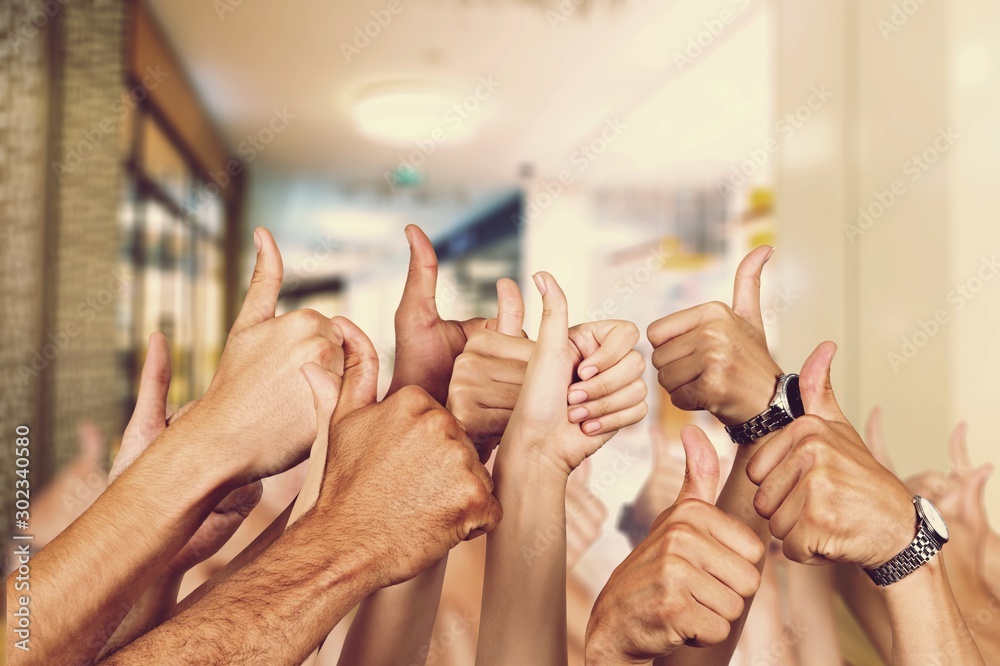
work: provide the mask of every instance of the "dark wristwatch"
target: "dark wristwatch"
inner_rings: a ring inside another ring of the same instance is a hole
[[[645,539],[649,534],[649,529],[638,524],[635,518],[635,510],[633,504],[623,504],[617,525],[618,531],[628,537],[633,546],[637,545]]]
[[[799,385],[799,376],[795,374],[787,374],[779,376],[775,396],[767,410],[742,424],[725,427],[726,431],[736,444],[749,444],[770,433],[783,428],[804,414]]]
[[[901,580],[931,560],[949,540],[949,531],[943,518],[935,506],[928,499],[916,495],[913,502],[916,509],[918,526],[916,537],[907,547],[892,559],[880,566],[872,569],[865,569],[865,572],[875,584],[885,587]]]

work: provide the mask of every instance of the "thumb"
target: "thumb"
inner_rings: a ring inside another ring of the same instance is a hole
[[[411,224],[404,229],[410,248],[410,258],[407,276],[397,315],[397,321],[401,316],[408,322],[416,318],[420,320],[438,317],[436,298],[436,287],[438,271],[438,262],[433,246],[426,234],[417,226]]]
[[[848,423],[847,419],[840,408],[833,390],[831,379],[831,367],[837,348],[836,344],[830,341],[821,343],[807,359],[802,368],[799,380],[801,397],[805,413],[819,416],[827,420]]]
[[[316,363],[311,362],[303,365],[300,369],[312,392],[317,421],[317,431],[316,442],[326,442],[331,420],[338,401],[339,392],[336,381],[326,370]]]
[[[279,250],[270,232],[261,226],[254,230],[254,241],[258,252],[251,282],[240,311],[230,333],[236,332],[274,317],[277,302],[281,289],[283,274],[283,265]]]
[[[763,268],[773,253],[774,248],[769,246],[761,246],[748,253],[738,267],[735,278],[733,302],[733,311],[752,325],[760,332],[764,332],[760,306],[760,288],[761,276]]]
[[[992,464],[987,463],[968,473],[966,477],[961,480],[961,510],[963,514],[970,523],[979,527],[988,526],[985,507],[985,490],[987,482],[994,472],[994,468]]]
[[[163,333],[155,332],[150,335],[146,357],[142,368],[136,406],[123,434],[121,446],[109,473],[109,483],[119,476],[159,435],[166,427],[166,409],[172,371],[169,343]]]
[[[306,511],[314,505],[319,493],[326,467],[331,419],[338,402],[338,389],[336,381],[326,370],[316,363],[311,362],[303,365],[300,369],[312,392],[317,422],[316,438],[311,448],[307,472],[298,496],[295,500],[289,519],[289,524],[295,521]]]
[[[717,452],[705,433],[698,426],[687,426],[680,432],[686,458],[685,477],[675,504],[688,499],[696,499],[714,505],[720,477],[720,466]]]
[[[552,276],[546,272],[540,272],[535,274],[533,278],[542,297],[543,309],[539,330],[537,344],[539,348],[548,350],[559,349],[565,346],[568,339],[568,307],[564,292]]]
[[[379,368],[379,361],[377,353],[372,343],[366,334],[350,320],[337,316],[332,321],[342,332],[344,351],[344,371],[338,402],[331,418],[334,425],[355,411],[375,403],[377,399]]]
[[[877,405],[871,411],[868,417],[865,430],[866,434],[865,439],[867,445],[874,458],[884,467],[896,474],[895,467],[889,453],[884,437],[882,425],[881,408]]]
[[[505,277],[497,281],[498,311],[496,323],[496,331],[505,335],[520,337],[522,336],[525,308],[519,286],[512,280]]]
[[[953,469],[959,476],[963,475],[972,468],[971,458],[968,449],[967,438],[968,426],[966,422],[962,421],[957,424],[953,430],[950,436],[948,445],[950,462]]]

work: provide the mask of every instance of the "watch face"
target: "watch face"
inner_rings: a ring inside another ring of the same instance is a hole
[[[799,386],[799,376],[793,374],[788,377],[785,386],[785,394],[790,413],[796,419],[804,415],[804,408],[802,402]]]
[[[916,501],[917,510],[919,514],[929,528],[933,532],[944,542],[949,541],[949,530],[943,518],[940,513],[930,501],[922,497],[918,497]]]

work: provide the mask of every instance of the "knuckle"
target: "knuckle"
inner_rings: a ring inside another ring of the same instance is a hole
[[[434,402],[428,393],[423,389],[415,385],[408,385],[401,388],[396,392],[395,397],[402,402],[403,405],[413,410],[430,405]]]
[[[289,314],[298,330],[311,332],[318,331],[323,324],[328,319],[316,310],[304,308]]]
[[[731,308],[726,304],[720,301],[711,301],[702,306],[707,314],[714,319],[721,319],[730,318],[733,314]]]

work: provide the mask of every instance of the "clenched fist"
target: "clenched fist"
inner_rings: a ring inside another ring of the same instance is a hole
[[[718,456],[702,430],[690,425],[681,432],[688,464],[685,480],[675,503],[657,518],[649,535],[614,572],[596,602],[588,625],[586,647],[587,664],[642,664],[669,654],[684,645],[700,647],[719,644],[728,638],[731,624],[742,616],[746,601],[756,593],[762,579],[756,567],[765,554],[765,546],[750,528],[713,505],[720,476]]]
[[[378,357],[369,339],[353,323],[339,317],[332,321],[342,332],[345,354],[343,382],[329,425],[327,456],[318,499],[313,510],[328,515],[339,531],[346,532],[377,567],[376,575],[380,588],[411,579],[438,560],[462,540],[490,531],[499,521],[503,511],[492,493],[492,480],[458,421],[423,389],[407,386],[377,404]],[[315,396],[320,432],[324,431],[328,408],[334,378],[314,366],[303,370]]]
[[[916,533],[916,520],[912,494],[896,476],[877,461],[840,409],[831,385],[830,368],[837,347],[832,343],[822,343],[807,360],[800,374],[800,389],[806,414],[767,441],[747,465],[747,475],[759,488],[753,502],[757,513],[769,520],[772,536],[783,541],[783,551],[789,559],[806,564],[844,563],[869,568],[878,567],[894,557],[912,541]]]
[[[777,379],[783,373],[769,354],[760,310],[760,278],[763,267],[774,250],[769,247],[759,247],[746,256],[737,270],[732,308],[720,302],[707,303],[666,316],[649,326],[647,336],[654,349],[651,362],[658,369],[658,381],[669,394],[674,405],[683,410],[707,410],[727,426],[743,423],[764,411],[774,396]]]

